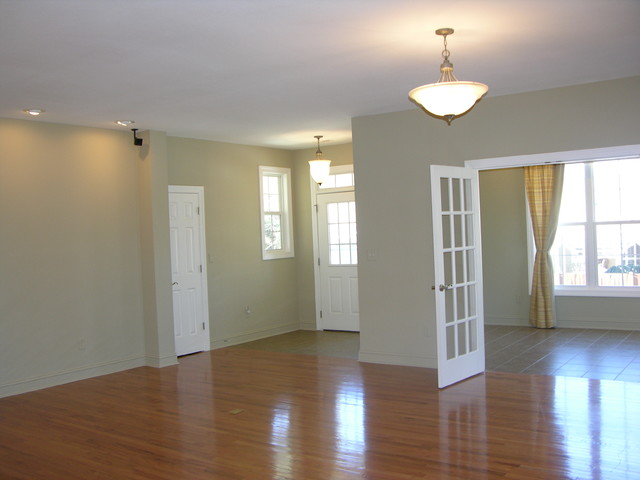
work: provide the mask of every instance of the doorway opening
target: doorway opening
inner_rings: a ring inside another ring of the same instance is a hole
[[[330,177],[320,186],[311,180],[311,189],[313,237],[316,314],[316,330],[326,330],[359,332],[359,308],[357,266],[358,265],[355,184],[353,165],[332,166]]]

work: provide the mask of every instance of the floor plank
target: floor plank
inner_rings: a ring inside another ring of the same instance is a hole
[[[437,390],[436,370],[362,363],[349,359],[228,348],[182,358],[179,365],[160,369],[140,368],[7,398],[0,399],[0,479],[356,479],[636,479],[640,478],[640,387],[639,383],[503,373],[482,374],[443,390]]]

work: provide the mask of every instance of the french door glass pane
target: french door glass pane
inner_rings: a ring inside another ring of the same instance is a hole
[[[444,281],[445,285],[453,284],[452,269],[452,252],[443,252],[443,257],[444,277]]]
[[[441,203],[441,211],[446,212],[450,210],[449,201],[449,179],[445,178],[440,179]]]
[[[452,181],[453,206],[453,210],[457,212],[461,211],[461,196],[460,179],[454,178]]]
[[[466,334],[467,322],[458,324],[458,355],[465,355],[467,352],[466,344],[467,336]]]
[[[450,326],[446,327],[446,345],[447,359],[450,360],[456,357],[456,353],[455,330],[455,324]]]
[[[585,234],[583,225],[574,225],[572,226],[559,226],[557,230],[555,240],[551,251],[554,267],[555,285],[586,285],[585,244]]]

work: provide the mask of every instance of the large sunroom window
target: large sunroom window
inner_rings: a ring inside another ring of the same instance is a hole
[[[556,292],[583,294],[590,292],[595,295],[622,294],[640,294],[640,200],[638,196],[640,180],[640,159],[623,159],[565,165],[563,190],[558,228],[551,252],[554,264]]]

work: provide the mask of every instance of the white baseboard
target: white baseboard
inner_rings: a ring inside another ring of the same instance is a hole
[[[164,357],[152,356],[146,356],[146,366],[157,368],[161,368],[173,365],[177,365],[179,363],[175,354],[171,355],[165,356]]]
[[[437,357],[415,356],[374,352],[366,352],[361,350],[359,354],[359,362],[376,363],[393,365],[410,366],[429,368],[437,368]]]
[[[491,316],[485,314],[484,321],[485,325],[513,326],[529,326],[528,318],[524,318],[515,316]]]
[[[557,327],[562,328],[575,328],[596,329],[617,330],[640,331],[640,321],[637,319],[618,319],[614,320],[608,319],[603,319],[602,317],[592,318],[581,316],[568,316],[570,317],[558,318],[557,321]]]
[[[131,358],[102,363],[41,376],[0,385],[0,398],[29,392],[77,381],[139,367],[147,365],[146,357],[135,357]]]
[[[301,330],[312,331],[316,331],[317,329],[316,323],[314,322],[307,322],[299,324],[299,328]]]
[[[618,319],[614,320],[608,319],[604,319],[600,316],[591,318],[583,316],[567,316],[557,319],[557,328],[564,328],[597,329],[637,331],[640,331],[640,320],[636,319]],[[528,318],[522,319],[521,317],[509,316],[485,316],[485,325],[512,326],[530,326]]]
[[[240,344],[269,337],[299,330],[301,326],[298,324],[285,324],[287,325],[282,325],[265,329],[259,329],[219,339],[213,340],[211,347],[212,351],[216,349]]]

